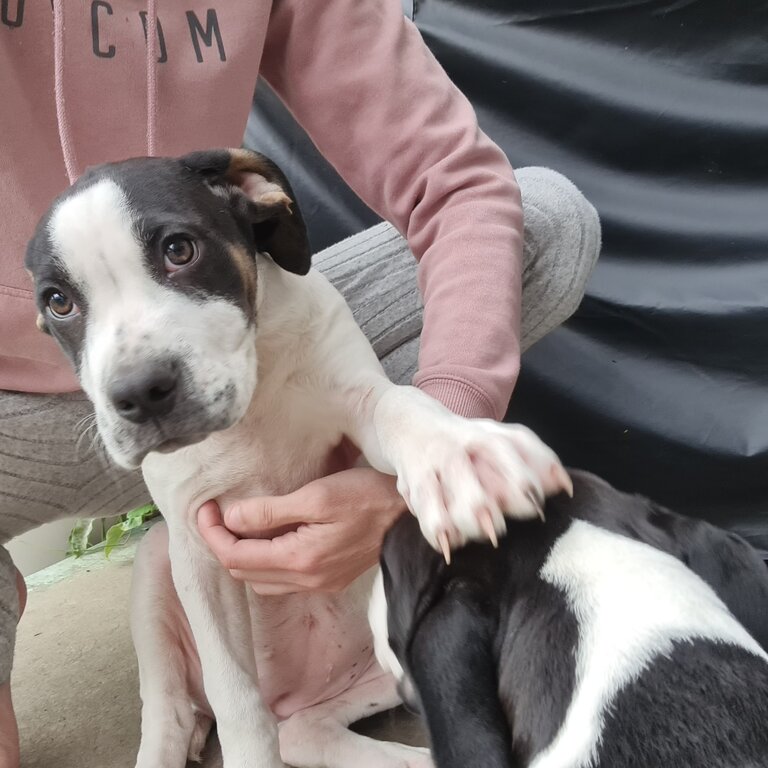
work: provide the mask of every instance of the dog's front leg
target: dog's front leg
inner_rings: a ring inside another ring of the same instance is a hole
[[[532,432],[522,425],[503,424],[487,419],[466,419],[457,416],[417,388],[393,385],[385,379],[378,377],[346,391],[350,396],[349,414],[352,436],[371,465],[383,472],[397,475],[399,492],[419,521],[422,532],[431,545],[450,558],[450,550],[470,540],[487,539],[494,541],[506,531],[505,517],[522,519],[542,516],[545,497],[563,491],[572,492],[571,481],[555,454]]]
[[[222,750],[224,768],[284,768],[280,756],[276,721],[261,696],[258,686],[249,613],[244,586],[232,579],[230,575],[213,557],[194,527],[194,519],[178,520],[169,519],[169,552],[174,585],[188,619],[200,658],[205,692],[215,717]]]

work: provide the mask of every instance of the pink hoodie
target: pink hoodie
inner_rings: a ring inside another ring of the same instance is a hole
[[[403,232],[419,262],[419,283],[426,305],[417,386],[464,415],[502,417],[520,368],[518,335],[521,286],[522,210],[513,172],[501,151],[479,130],[474,111],[427,49],[415,27],[403,17],[400,0],[188,0],[182,4],[157,0],[53,0],[2,0],[0,6],[0,132],[0,389],[53,393],[77,389],[76,379],[53,341],[37,331],[29,279],[22,266],[24,251],[37,219],[59,192],[88,165],[140,155],[175,155],[202,148],[240,146],[258,72],[271,84],[331,163],[367,204]]]

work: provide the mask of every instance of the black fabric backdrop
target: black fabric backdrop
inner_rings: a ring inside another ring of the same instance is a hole
[[[604,249],[581,309],[570,323],[535,346],[526,356],[509,416],[532,426],[570,465],[591,469],[624,490],[637,491],[689,514],[705,517],[739,532],[768,553],[768,3],[748,0],[682,0],[674,2],[600,0],[591,4],[574,0],[474,0],[470,3],[424,0],[416,5],[414,18],[428,45],[476,107],[481,125],[505,150],[514,166],[548,165],[571,177],[597,207],[603,222]],[[245,143],[271,155],[289,174],[306,215],[316,250],[378,220],[329,168],[269,90],[260,85]]]

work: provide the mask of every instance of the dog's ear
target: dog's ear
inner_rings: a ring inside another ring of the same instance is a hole
[[[290,272],[301,275],[307,274],[311,265],[311,256],[306,227],[289,183],[280,169],[270,160],[261,154],[243,149],[224,149],[195,152],[182,157],[180,161],[185,168],[201,176],[211,185],[231,190],[230,202],[250,224],[257,250],[268,253],[279,266]]]

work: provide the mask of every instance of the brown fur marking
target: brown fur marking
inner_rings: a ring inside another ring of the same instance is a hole
[[[246,287],[246,295],[250,307],[255,308],[257,284],[257,271],[254,258],[248,254],[246,250],[239,246],[235,245],[229,245],[229,252],[242,278],[243,282]]]

